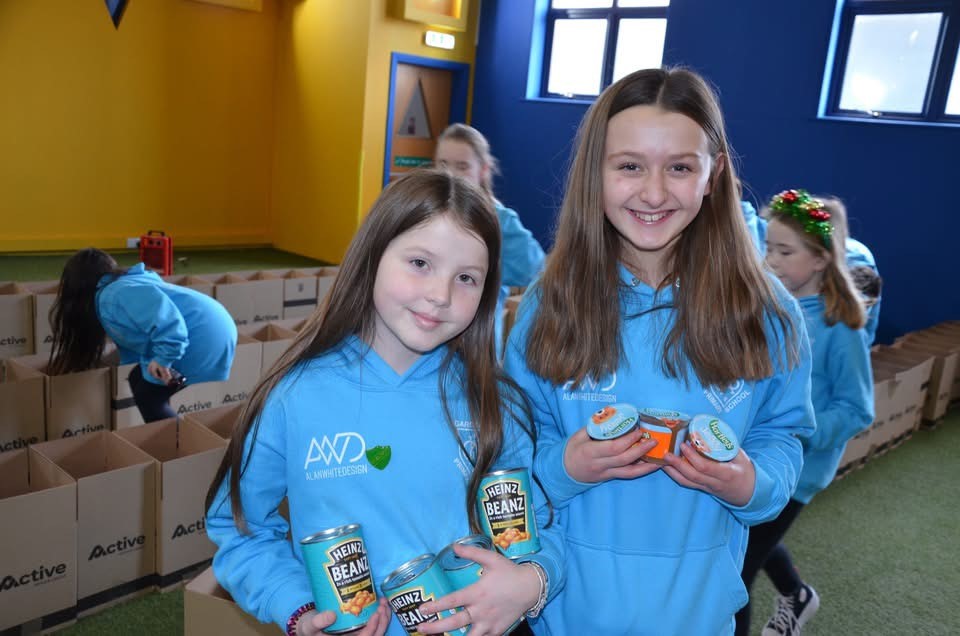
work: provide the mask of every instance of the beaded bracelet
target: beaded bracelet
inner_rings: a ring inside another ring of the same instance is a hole
[[[549,589],[549,580],[543,567],[538,562],[530,561],[524,564],[532,566],[538,577],[540,584],[540,592],[536,603],[524,614],[528,618],[535,618],[539,615],[546,603]]]
[[[287,636],[296,636],[297,632],[296,630],[299,619],[306,613],[315,609],[315,602],[308,602],[297,609],[289,618],[286,625],[286,632]]]

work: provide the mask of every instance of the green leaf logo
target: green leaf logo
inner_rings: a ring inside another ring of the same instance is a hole
[[[367,459],[372,466],[379,470],[384,470],[389,463],[391,458],[391,446],[376,446],[366,451],[366,455]]]

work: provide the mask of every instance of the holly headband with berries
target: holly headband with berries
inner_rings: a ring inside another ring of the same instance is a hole
[[[821,238],[825,246],[830,248],[833,226],[830,220],[831,216],[821,201],[810,196],[807,191],[800,189],[790,189],[782,192],[774,196],[769,207],[775,213],[791,217],[799,221],[805,232]]]

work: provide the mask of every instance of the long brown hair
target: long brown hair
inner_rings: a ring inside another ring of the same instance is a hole
[[[61,274],[57,295],[49,314],[53,341],[47,371],[51,376],[88,370],[99,365],[106,341],[105,331],[99,320],[96,308],[96,296],[98,281],[107,274],[122,275],[126,270],[118,268],[114,259],[104,251],[92,247],[79,250],[68,259]]]
[[[700,210],[673,247],[665,281],[680,281],[674,292],[675,321],[664,339],[662,370],[667,376],[687,380],[688,363],[702,385],[727,386],[740,378],[751,380],[771,376],[775,364],[794,365],[798,358],[796,329],[777,297],[775,289],[759,263],[740,210],[729,146],[717,98],[701,77],[685,69],[648,69],[629,74],[605,90],[590,108],[581,123],[557,227],[554,247],[540,282],[541,299],[527,343],[527,363],[534,372],[556,383],[606,375],[617,370],[623,353],[621,317],[617,311],[596,311],[596,307],[619,308],[621,239],[604,214],[602,173],[608,122],[614,115],[633,106],[651,105],[689,117],[703,129],[718,165],[713,166],[711,192],[705,196]],[[780,325],[786,347],[784,360],[773,361],[765,329],[770,320]]]
[[[846,209],[840,200],[834,197],[812,195],[831,214],[830,221],[833,229],[828,242],[820,236],[806,232],[800,221],[786,214],[781,214],[769,208],[765,210],[770,220],[774,220],[788,227],[800,236],[805,247],[813,253],[826,259],[827,265],[823,272],[820,292],[824,302],[824,320],[829,326],[841,322],[853,329],[861,329],[866,323],[866,314],[863,300],[854,283],[846,262],[846,252],[845,248],[848,230]]]
[[[489,197],[465,180],[438,170],[413,171],[388,186],[378,198],[349,246],[326,301],[306,323],[290,347],[253,389],[206,499],[208,511],[225,479],[229,478],[229,495],[236,526],[246,532],[240,493],[240,479],[246,464],[244,445],[248,434],[256,437],[260,414],[271,391],[303,362],[336,348],[344,339],[355,334],[366,343],[373,343],[375,327],[374,284],[382,254],[393,239],[418,226],[444,214],[481,239],[488,249],[488,269],[477,314],[466,330],[448,342],[448,352],[440,369],[439,390],[448,426],[466,456],[474,463],[465,503],[472,530],[479,531],[474,496],[483,475],[490,471],[502,448],[504,416],[515,417],[533,440],[530,408],[517,385],[502,373],[496,359],[494,344],[494,320],[500,284],[500,229]],[[470,411],[477,449],[474,456],[468,453],[454,426],[447,399],[447,383],[462,386]],[[462,369],[462,376],[452,376],[454,366]]]

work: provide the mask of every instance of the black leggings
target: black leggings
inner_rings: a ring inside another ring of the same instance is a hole
[[[751,528],[742,573],[742,578],[749,594],[754,580],[761,568],[765,571],[780,595],[787,596],[794,592],[802,583],[789,554],[781,540],[805,504],[791,498],[779,516],[773,520]],[[750,630],[751,606],[748,598],[748,603],[736,615],[736,636],[747,636]]]
[[[138,409],[146,423],[177,416],[170,405],[170,400],[172,396],[178,389],[156,384],[143,378],[140,365],[136,364],[127,377]]]

